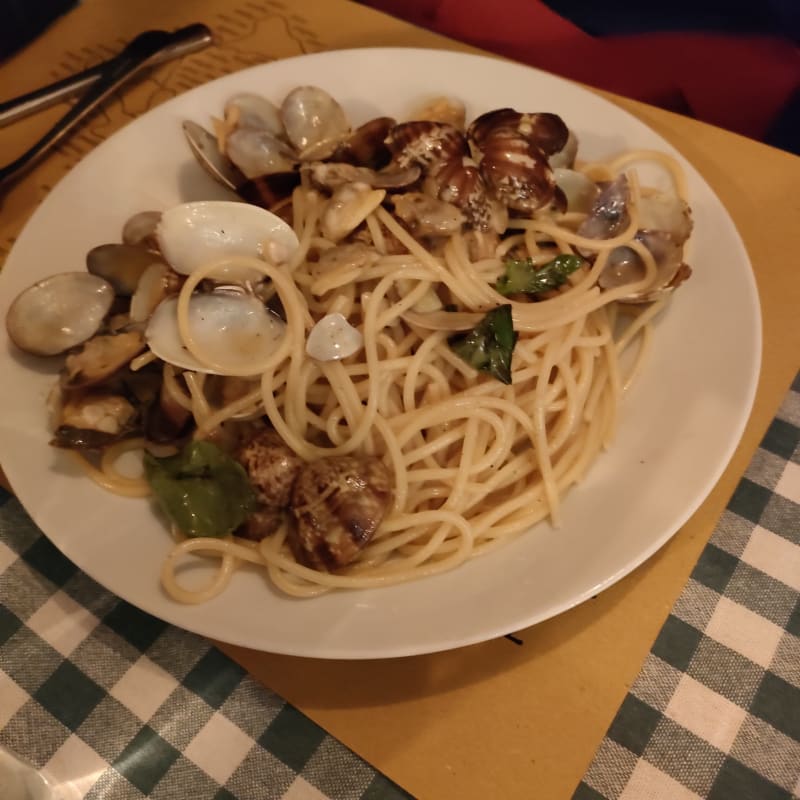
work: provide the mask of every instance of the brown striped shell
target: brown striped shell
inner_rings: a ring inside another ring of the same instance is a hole
[[[503,108],[488,112],[475,119],[469,127],[467,135],[470,142],[481,154],[481,172],[492,194],[511,209],[530,213],[555,201],[555,207],[559,209],[564,205],[563,198],[558,192],[549,159],[564,149],[569,139],[569,129],[558,115],[550,113],[522,113],[510,108]]]
[[[549,166],[545,154],[537,147],[522,137],[491,135],[484,140],[480,170],[490,192],[510,209],[530,213],[549,204],[554,198],[556,186],[553,172]]]
[[[471,124],[468,131],[468,137],[479,149],[483,150],[485,142],[492,137],[522,138],[539,148],[548,157],[563,150],[569,138],[569,130],[559,115],[551,113],[522,113],[510,108],[504,108],[488,112],[475,119]]]
[[[492,225],[492,207],[486,183],[478,166],[470,159],[463,157],[457,157],[441,163],[437,169],[431,173],[427,183],[433,186],[436,197],[461,209],[470,225],[480,230],[488,230]]]
[[[382,168],[389,164],[392,154],[386,143],[386,139],[392,129],[396,124],[396,120],[390,117],[378,117],[364,123],[355,130],[344,143],[340,145],[331,157],[333,162],[342,162],[377,170]]]
[[[468,146],[464,134],[455,127],[449,124],[430,121],[411,121],[394,126],[387,136],[386,143],[393,155],[395,163],[403,167],[415,164],[428,168],[451,159],[469,155]]]
[[[379,459],[372,457],[339,456],[323,458],[306,464],[301,469],[293,488],[291,505],[295,521],[288,534],[288,542],[298,561],[316,569],[330,571],[344,566],[353,561],[372,538],[389,509],[392,493],[390,472]]]

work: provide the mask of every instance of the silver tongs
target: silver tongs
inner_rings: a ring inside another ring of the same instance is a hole
[[[163,62],[205,48],[214,41],[210,28],[202,24],[193,24],[175,31],[152,30],[141,33],[130,42],[119,55],[93,68],[34,92],[0,104],[0,126],[39,110],[85,90],[85,94],[53,127],[22,155],[0,169],[0,185],[10,182],[35,163],[87,117],[115,91],[146,69]]]

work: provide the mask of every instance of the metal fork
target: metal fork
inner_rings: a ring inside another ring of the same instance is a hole
[[[57,100],[76,92],[76,86],[88,83],[89,87],[84,95],[55,125],[24,153],[0,169],[0,186],[9,183],[27,170],[63,139],[114,92],[149,67],[175,57],[201,49],[212,43],[213,37],[209,28],[202,24],[194,24],[172,32],[157,30],[145,31],[133,39],[120,54],[99,67],[23,97],[4,105],[4,111],[8,116],[20,103],[24,109],[22,113],[15,113],[16,118],[30,112],[31,103],[40,107],[52,105],[54,88]]]

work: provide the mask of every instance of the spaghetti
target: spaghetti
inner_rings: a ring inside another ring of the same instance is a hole
[[[181,414],[191,418],[194,438],[224,440],[226,431],[240,424],[267,424],[303,463],[340,456],[377,457],[391,474],[392,491],[389,511],[355,561],[342,570],[326,571],[298,562],[289,544],[289,514],[275,533],[255,543],[235,536],[179,539],[164,562],[160,580],[170,596],[181,603],[204,603],[224,590],[241,564],[265,570],[274,586],[289,595],[308,598],[330,590],[385,586],[447,571],[505,544],[545,519],[558,526],[562,499],[614,437],[622,395],[642,367],[652,338],[652,322],[668,302],[669,293],[640,306],[625,302],[634,294],[652,289],[661,268],[653,250],[642,237],[644,201],[653,191],[639,186],[635,165],[646,160],[668,172],[675,195],[685,200],[686,182],[676,162],[665,154],[634,150],[606,163],[587,164],[577,170],[586,179],[604,186],[625,175],[630,191],[623,222],[603,238],[585,234],[586,212],[546,206],[529,214],[511,213],[494,240],[468,226],[435,239],[417,236],[387,202],[373,206],[346,244],[330,232],[329,199],[304,172],[287,210],[299,245],[281,265],[262,257],[224,256],[194,269],[183,282],[176,299],[177,330],[182,346],[203,368],[195,370],[163,361],[147,348],[129,362],[130,371],[160,370],[160,396]],[[279,306],[286,324],[274,347],[243,367],[230,365],[203,345],[193,326],[189,302],[215,275],[254,275],[243,289]],[[508,383],[485,374],[452,347],[453,337],[473,329],[500,306],[508,306],[515,336]],[[132,498],[150,493],[147,482],[122,473],[116,463],[126,452],[150,447],[141,439],[130,439],[107,448],[96,462],[80,459],[89,476],[106,489]],[[509,259],[525,261],[533,271],[551,263],[564,256],[578,264],[558,285],[535,297],[521,292],[502,294],[499,287]],[[306,339],[318,320],[339,313],[363,340],[363,346],[344,359],[325,361],[308,355]],[[183,584],[178,572],[191,553],[217,561],[212,581],[196,589]],[[602,278],[620,252],[640,263],[640,272],[622,285],[603,285]],[[238,381],[231,397],[219,392],[220,381]]]

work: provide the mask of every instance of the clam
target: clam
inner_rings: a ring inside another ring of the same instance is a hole
[[[394,196],[395,213],[416,235],[425,236],[446,236],[459,232],[465,221],[464,213],[455,205],[424,193],[414,192]]]
[[[197,124],[186,120],[183,124],[184,132],[193,154],[202,167],[220,184],[235,192],[246,202],[268,209],[291,196],[292,191],[300,182],[300,175],[293,162],[288,170],[247,178],[228,156],[219,151],[216,137]]]
[[[394,157],[394,161],[401,167],[416,164],[424,168],[429,168],[440,163],[469,155],[469,149],[463,133],[453,125],[430,121],[413,121],[396,125],[389,133],[386,142]]]
[[[331,313],[320,319],[314,326],[309,333],[306,344],[306,351],[308,355],[316,360],[324,362],[344,359],[357,352],[363,347],[363,336],[360,331],[353,327],[341,313]]]
[[[122,242],[127,245],[142,246],[152,250],[157,248],[157,243],[155,239],[155,230],[162,214],[158,211],[143,211],[134,215],[126,221],[122,231]]]
[[[639,201],[637,208],[639,215],[639,229],[649,231],[663,231],[669,233],[678,244],[685,242],[690,236],[693,225],[690,208],[684,200],[673,193],[655,191],[642,196]]]
[[[543,151],[523,137],[501,136],[490,136],[483,143],[480,170],[491,194],[509,208],[526,213],[531,213],[545,206],[553,200],[556,187],[554,176]]]
[[[336,150],[331,157],[333,161],[343,162],[378,170],[388,165],[391,160],[392,155],[385,141],[391,129],[396,125],[396,121],[389,117],[379,117],[368,121],[357,128]]]
[[[467,134],[469,139],[478,149],[483,151],[490,140],[497,138],[520,138],[535,146],[550,158],[564,150],[569,140],[570,131],[559,115],[552,113],[522,113],[510,108],[503,108],[487,112],[474,120],[469,127]]]
[[[639,232],[636,238],[652,253],[656,266],[656,274],[650,286],[621,298],[624,302],[635,303],[645,303],[652,302],[672,291],[692,274],[690,267],[683,262],[683,248],[666,232]],[[618,247],[609,254],[608,262],[598,281],[601,288],[609,290],[641,280],[645,274],[645,266],[639,254],[630,247]]]
[[[226,120],[233,120],[236,128],[243,128],[270,132],[274,137],[283,135],[283,126],[278,108],[263,96],[252,93],[240,93],[228,99],[224,107],[224,113]]]
[[[683,245],[691,233],[692,223],[688,205],[676,195],[662,192],[654,192],[640,198],[638,205],[639,228],[635,237],[652,255],[656,265],[656,274],[650,286],[621,298],[626,302],[637,303],[651,302],[672,291],[691,275],[691,269],[683,262]],[[598,230],[606,234],[603,238],[616,235],[629,223],[627,204],[629,200],[627,181],[623,176],[608,186],[597,198],[591,214],[578,230]],[[616,247],[609,255],[607,264],[598,281],[602,289],[612,289],[642,280],[645,274],[645,266],[639,254],[631,247]]]
[[[65,389],[84,388],[102,383],[129,364],[131,360],[145,349],[145,343],[142,334],[136,330],[110,335],[98,335],[85,342],[80,350],[67,356],[61,382]]]
[[[171,298],[162,302],[151,316],[145,331],[145,338],[151,350],[158,358],[180,368],[211,374],[229,374],[248,375],[272,353],[285,332],[285,323],[268,311],[260,301],[251,295],[226,291],[191,295],[188,306],[188,330],[201,352],[205,354],[209,364],[202,363],[192,355],[183,343],[179,330],[177,315],[177,299]]]
[[[425,183],[425,190],[443,201],[461,209],[468,223],[478,230],[504,230],[506,223],[505,210],[500,208],[489,195],[488,187],[478,166],[469,157],[455,157],[442,162],[431,170],[431,174]]]
[[[181,278],[164,264],[156,262],[152,264],[145,270],[140,279],[136,289],[131,298],[129,315],[131,323],[144,323],[156,307],[170,292],[175,293],[180,289]]]
[[[570,128],[567,139],[562,149],[550,155],[548,161],[550,165],[554,170],[559,168],[564,169],[573,169],[577,153],[579,143],[577,137]]]
[[[247,179],[251,179],[268,174],[292,171],[297,159],[295,152],[284,142],[269,131],[247,128],[241,128],[232,132],[226,139],[226,154]]]
[[[529,214],[555,201],[558,207],[563,206],[563,199],[556,191],[556,185],[549,159],[564,149],[569,140],[569,129],[558,115],[550,113],[522,113],[510,108],[502,108],[485,113],[472,122],[467,133],[468,140],[480,154],[481,172],[492,194],[509,208]]]
[[[6,326],[10,338],[21,350],[35,355],[46,356],[59,354],[85,342],[97,332],[110,309],[114,300],[114,290],[109,282],[98,276],[83,272],[69,272],[56,274],[40,281],[22,292],[11,304],[6,317]]]
[[[328,158],[350,134],[350,125],[344,111],[337,101],[321,88],[313,86],[301,86],[291,91],[283,100],[280,111],[287,138],[294,147],[302,160]]]
[[[405,188],[416,182],[422,173],[418,165],[410,165],[404,168],[389,168],[377,171],[370,168],[341,162],[313,162],[307,168],[313,182],[318,186],[330,189],[335,189],[347,183],[358,183],[365,184],[373,188],[382,189]]]
[[[117,296],[129,296],[133,295],[144,272],[153,264],[161,261],[160,256],[140,245],[110,243],[94,247],[87,253],[86,264],[88,272],[104,279],[112,285]]]
[[[628,211],[628,205],[630,201],[630,189],[628,181],[625,175],[621,175],[602,189],[596,197],[586,218],[579,227],[577,232],[581,236],[593,239],[609,239],[624,231],[630,222]]]
[[[224,154],[220,152],[217,139],[214,135],[198,124],[187,120],[182,123],[182,129],[192,152],[198,162],[214,179],[227,188],[235,191],[247,180],[238,167]]]
[[[382,202],[386,194],[385,190],[372,189],[366,184],[355,183],[343,185],[336,190],[328,202],[321,216],[320,225],[323,236],[331,241],[338,242],[358,227]]]
[[[135,432],[138,427],[139,415],[137,410],[128,399],[110,392],[101,391],[97,392],[76,393],[65,397],[58,414],[58,422],[51,444],[55,446],[73,449],[96,449],[104,447]]]
[[[295,523],[289,530],[287,540],[298,561],[318,570],[334,570],[353,561],[372,538],[389,510],[392,497],[391,473],[381,461],[374,457],[338,456],[318,459],[302,466],[292,488],[291,508]]]
[[[566,168],[556,167],[553,172],[557,187],[563,193],[566,204],[565,211],[574,212],[589,213],[596,198],[600,191],[596,183],[581,172]]]
[[[249,256],[277,262],[287,259],[298,246],[298,240],[290,226],[276,215],[253,205],[233,201],[197,201],[176,206],[164,212],[156,232],[161,251],[165,259],[176,272],[187,275],[213,261],[236,256]],[[228,268],[213,274],[213,278],[224,278],[229,281],[261,280],[264,276],[252,269]]]

